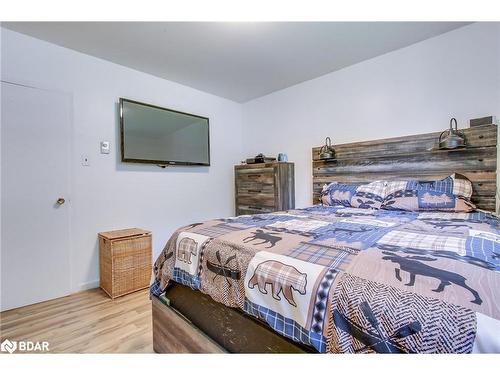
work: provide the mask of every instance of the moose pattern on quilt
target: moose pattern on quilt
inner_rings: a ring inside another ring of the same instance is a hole
[[[173,280],[209,295],[215,300],[228,306],[236,307],[262,320],[285,337],[312,346],[319,352],[343,353],[368,352],[393,353],[468,353],[480,350],[500,352],[500,222],[494,215],[479,211],[464,213],[431,211],[417,212],[378,210],[369,208],[319,205],[297,210],[256,215],[246,215],[192,224],[175,231],[154,265],[155,281],[150,288],[153,294],[160,295]]]

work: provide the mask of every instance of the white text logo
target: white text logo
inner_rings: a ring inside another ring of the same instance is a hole
[[[11,353],[11,354],[17,350],[19,352],[34,352],[36,351],[41,352],[45,352],[49,351],[49,343],[46,341],[39,342],[25,341],[13,341],[6,339],[0,344],[0,350],[3,352],[7,352]]]

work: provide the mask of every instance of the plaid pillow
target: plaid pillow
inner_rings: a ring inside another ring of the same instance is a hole
[[[386,181],[379,180],[381,181],[375,181],[368,184],[358,186],[355,193],[351,199],[351,206],[358,208],[370,208],[379,209],[383,202],[385,194],[386,185]]]
[[[462,197],[467,199],[470,200],[473,192],[472,185],[471,181],[466,177],[460,174],[456,173],[449,177],[452,178],[453,182],[453,188],[452,193],[456,196]]]
[[[401,181],[391,181],[387,183],[386,190],[386,194],[381,208],[391,210],[418,211],[436,210],[441,211],[464,212],[473,211],[476,207],[470,200],[472,193],[472,184],[465,176],[455,173],[453,175],[437,181],[419,181],[415,180]]]

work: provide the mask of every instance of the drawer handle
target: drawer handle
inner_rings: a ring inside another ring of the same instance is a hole
[[[248,174],[248,178],[257,178],[261,176],[260,174]]]
[[[261,190],[251,189],[247,190],[251,193],[260,193],[263,191]]]
[[[254,206],[247,206],[251,209],[260,210],[262,210],[262,207]]]

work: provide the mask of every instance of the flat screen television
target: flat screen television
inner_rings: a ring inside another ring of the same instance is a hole
[[[127,99],[120,98],[119,103],[121,135],[121,162],[147,163],[163,165],[197,165],[210,166],[209,126],[209,118],[195,115],[147,104]]]

